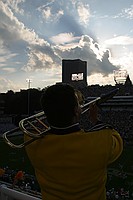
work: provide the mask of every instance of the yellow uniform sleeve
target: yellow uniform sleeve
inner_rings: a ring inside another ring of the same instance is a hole
[[[115,161],[116,159],[117,161],[117,159],[121,154],[123,150],[123,141],[119,133],[113,129],[112,130],[112,145],[111,152],[110,152],[108,164],[109,164]]]

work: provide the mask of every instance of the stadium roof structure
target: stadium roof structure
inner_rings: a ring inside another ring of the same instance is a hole
[[[100,105],[102,108],[107,110],[111,109],[114,110],[112,109],[116,110],[114,109],[121,110],[131,110],[129,111],[133,110],[133,96],[114,96],[114,97],[108,100]],[[87,101],[91,101],[95,99],[96,98],[98,97],[89,97],[88,96]]]

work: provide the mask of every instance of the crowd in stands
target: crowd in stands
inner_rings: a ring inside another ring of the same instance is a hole
[[[132,122],[133,119],[131,118],[133,111],[125,110],[110,110],[108,111],[101,111],[101,115],[100,116],[102,121],[103,121],[111,125],[119,132],[123,139],[124,139],[125,143],[129,144],[131,143],[132,145],[133,141],[133,128],[132,124],[133,120]]]
[[[33,194],[32,195],[41,197],[40,189],[38,184],[34,175],[29,174],[21,170],[16,169],[10,169],[7,165],[4,169],[0,168],[0,182],[3,183],[8,183],[10,188],[16,189],[21,191],[26,192],[29,194]],[[118,177],[121,182],[124,186],[123,182],[127,181],[127,174],[123,172],[123,173],[118,170],[114,171],[116,170],[113,169],[108,172],[108,179],[106,197],[107,195],[107,200],[132,200],[133,198],[133,190],[131,190],[131,187],[127,186],[125,188],[121,186],[116,188],[110,186],[111,181],[113,182],[114,177]],[[133,189],[133,182],[131,182],[131,185]],[[122,169],[122,166],[120,166],[118,167]],[[132,176],[133,178],[133,175]]]
[[[133,198],[133,181],[131,181],[128,184],[129,176],[131,176],[133,180],[133,174],[130,175],[125,172],[122,165],[118,165],[118,170],[117,172],[113,170],[110,173],[110,170],[108,174],[107,191],[107,200],[127,200],[132,200]],[[132,120],[131,116],[133,116],[133,111],[125,110],[104,110],[100,109],[99,114],[99,119],[102,121],[112,125],[121,135],[124,141],[125,146],[126,145],[132,145],[133,143],[133,129]],[[7,165],[4,169],[0,169],[0,181],[6,182],[9,183],[12,188],[16,188],[16,187],[24,191],[32,192],[32,193],[36,194],[40,194],[40,189],[38,184],[34,175],[29,174],[25,172],[21,173],[22,177],[16,181],[15,182],[15,177],[19,170],[20,171],[22,170],[20,169],[10,169]],[[81,119],[81,125],[84,129],[88,129],[92,126],[88,120],[88,118],[87,113],[84,113]],[[5,124],[0,126],[0,132],[3,132],[4,129],[10,130],[14,125],[7,124],[5,127]],[[119,178],[119,180],[123,185],[117,187],[113,187],[113,181],[115,181],[115,178]],[[94,92],[96,88],[94,88],[90,91],[90,95],[94,96]],[[96,96],[100,96],[102,90],[98,90]],[[131,165],[132,169],[133,171],[133,165],[132,167]],[[108,93],[108,89],[107,87],[107,91]],[[84,93],[86,92],[85,90]]]
[[[111,190],[107,190],[106,194],[107,198],[107,200],[132,200],[133,196],[133,193],[131,193],[127,190],[126,192],[124,189],[125,188],[120,188],[119,190],[115,190],[114,188],[109,189]]]
[[[0,168],[0,182],[3,183],[8,183],[10,188],[14,188],[18,189],[22,191],[28,192],[36,195],[39,194],[40,194],[40,189],[37,181],[35,177],[35,176],[18,169],[11,169],[7,166],[3,168]]]
[[[107,189],[107,193],[106,191],[107,196],[107,200],[113,200],[117,199],[121,200],[124,199],[132,200],[133,198],[133,173],[127,173],[123,171],[123,167],[122,165],[118,165],[118,169],[110,168],[108,170],[108,174]]]
[[[117,170],[110,170],[108,174],[107,191],[107,200],[117,200],[115,199],[121,200],[125,199],[129,200],[133,199],[133,182],[132,180],[131,182],[131,177],[133,181],[133,175],[133,174],[128,175],[123,169],[123,167],[120,163],[118,167],[117,165]],[[111,111],[100,110],[100,113],[99,118],[103,121],[112,125],[122,136],[125,141],[125,145],[129,145],[129,141],[131,143],[133,136],[132,118],[130,116],[132,115],[132,111],[120,110],[109,110]],[[40,189],[38,184],[34,175],[29,174],[25,172],[23,172],[23,178],[19,180],[17,180],[14,185],[14,179],[18,171],[22,170],[21,169],[17,170],[13,169],[8,168],[10,167],[5,167],[3,173],[1,169],[0,172],[0,181],[3,181],[11,184],[11,187],[16,187],[24,191],[28,191],[29,193],[36,194],[40,194]],[[87,128],[91,126],[87,120],[86,114],[82,115],[81,123],[84,128]],[[118,187],[114,187],[112,183],[116,181],[115,178],[119,178],[119,180],[122,184],[121,186],[119,185]],[[127,183],[128,183],[128,187],[127,188]],[[133,166],[131,166],[132,168],[133,170]],[[129,183],[128,181],[130,178]]]
[[[123,139],[126,145],[132,145],[133,143],[133,128],[132,124],[133,120],[131,117],[133,113],[133,111],[125,110],[102,110],[102,108],[99,112],[99,120],[105,123],[109,124],[119,132]],[[89,121],[87,117],[88,113],[84,113],[81,119],[81,127],[88,130],[92,125]]]

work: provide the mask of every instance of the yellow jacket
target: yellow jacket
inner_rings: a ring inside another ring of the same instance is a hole
[[[86,132],[81,130],[67,134],[59,135],[61,134],[52,134],[50,133],[43,138],[39,139],[35,141],[31,144],[26,147],[27,153],[35,170],[35,173],[40,186],[43,200],[106,200],[106,191],[105,187],[107,176],[107,165],[113,162],[119,157],[122,152],[123,147],[123,143],[121,137],[114,129],[108,128],[103,129],[90,132]]]

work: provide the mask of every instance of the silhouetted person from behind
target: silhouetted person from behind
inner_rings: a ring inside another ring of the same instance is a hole
[[[123,143],[120,134],[110,126],[98,123],[98,110],[96,104],[91,104],[88,116],[94,126],[91,130],[85,131],[80,128],[79,120],[81,115],[81,110],[76,93],[73,87],[67,84],[56,84],[58,85],[53,85],[47,88],[42,97],[41,100],[42,107],[47,117],[50,127],[50,129],[43,138],[38,139],[26,147],[27,152],[35,171],[38,182],[40,186],[43,200],[106,200],[106,188],[105,188],[107,176],[107,166],[114,161],[121,155],[123,148]]]

